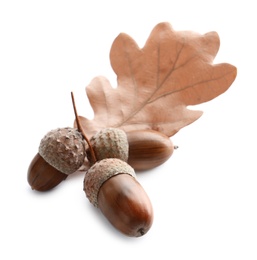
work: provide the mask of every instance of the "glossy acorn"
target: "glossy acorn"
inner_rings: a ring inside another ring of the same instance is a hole
[[[80,168],[84,161],[86,154],[84,143],[81,133],[76,129],[68,127],[63,128],[59,128],[49,131],[42,139],[39,146],[38,152],[33,159],[30,164],[27,173],[27,179],[29,184],[33,190],[42,191],[46,191],[51,189],[57,186],[61,182],[66,179],[68,175],[72,174]]]
[[[103,214],[114,227],[122,233],[131,237],[140,237],[147,233],[151,227],[153,222],[153,208],[150,200],[147,194],[139,182],[138,182],[133,168],[125,162],[116,158],[108,158],[97,162],[89,169],[85,175],[84,182],[84,190],[89,200],[94,206],[99,208]]]

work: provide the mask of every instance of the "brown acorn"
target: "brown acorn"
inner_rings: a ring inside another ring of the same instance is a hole
[[[27,174],[27,179],[32,189],[40,191],[46,191],[51,189],[58,185],[62,181],[66,179],[68,175],[73,173],[79,169],[83,163],[86,155],[85,147],[83,138],[80,132],[73,128],[68,127],[64,128],[59,128],[51,131],[46,134],[41,141],[38,152],[34,158],[29,166]]]
[[[172,141],[168,136],[161,132],[152,130],[135,130],[124,133],[123,130],[115,128],[108,128],[101,130],[90,139],[91,147],[94,151],[95,157],[97,157],[96,161],[105,158],[118,158],[125,161],[134,168],[135,171],[144,171],[152,169],[159,166],[167,161],[173,154],[174,150],[178,148],[178,146],[174,145]],[[87,150],[87,155],[90,166],[95,162],[92,159],[92,153],[88,147]],[[83,169],[83,171],[87,170],[89,166],[86,160]],[[116,138],[112,138],[115,134]],[[123,134],[116,134],[119,132]]]
[[[134,169],[125,162],[116,158],[108,158],[97,162],[87,171],[84,180],[84,190],[89,200],[94,206],[99,208],[103,214],[114,227],[125,235],[133,237],[139,237],[147,233],[151,227],[153,222],[153,210],[152,205],[148,196],[143,188],[137,180]]]

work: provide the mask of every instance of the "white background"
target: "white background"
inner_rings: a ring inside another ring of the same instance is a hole
[[[0,217],[1,259],[75,259],[138,259],[209,260],[214,259],[257,260],[257,226],[256,105],[256,62],[257,54],[256,27],[257,21],[254,1],[184,1],[112,1],[65,1],[49,0],[39,1],[0,1],[0,78],[1,148]],[[83,175],[73,175],[51,192],[43,193],[32,191],[27,182],[27,170],[30,162],[36,153],[40,140],[50,130],[58,127],[72,126],[74,116],[69,92],[74,91],[79,115],[93,117],[85,92],[85,87],[95,76],[104,75],[116,86],[116,77],[109,64],[109,53],[112,42],[121,31],[129,34],[142,48],[154,26],[160,22],[170,22],[175,30],[190,30],[202,33],[217,31],[222,42],[215,63],[227,62],[236,66],[238,70],[237,78],[228,91],[210,102],[197,106],[205,112],[200,119],[178,132],[171,140],[180,147],[167,162],[154,170],[138,174],[138,178],[150,197],[155,211],[154,223],[149,233],[140,238],[130,238],[119,234],[87,200],[83,191]]]

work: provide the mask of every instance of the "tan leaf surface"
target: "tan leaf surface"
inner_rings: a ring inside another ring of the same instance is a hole
[[[195,105],[212,100],[227,90],[236,78],[237,71],[235,67],[227,63],[213,64],[213,60],[218,51],[220,43],[218,33],[210,32],[203,35],[189,31],[174,31],[169,23],[159,23],[152,31],[144,47],[140,49],[134,40],[122,32],[114,41],[110,53],[110,59],[112,67],[117,76],[118,87],[113,88],[105,77],[97,77],[93,79],[86,89],[89,100],[94,112],[94,118],[90,120],[80,116],[82,125],[86,133],[90,136],[103,127],[118,127],[128,131],[138,129],[153,129],[164,133],[169,136],[173,135],[183,127],[195,121],[202,115],[201,111],[188,110],[187,106]]]

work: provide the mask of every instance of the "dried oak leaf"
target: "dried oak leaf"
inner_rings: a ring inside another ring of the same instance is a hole
[[[90,120],[84,117],[80,117],[82,126],[86,133],[90,136],[100,129],[107,127],[117,127],[128,131],[138,129],[153,129],[164,133],[170,137],[182,128],[198,119],[203,112],[188,109],[187,106],[194,105],[209,101],[226,91],[235,80],[237,72],[236,67],[227,63],[213,64],[213,60],[218,51],[220,43],[218,33],[210,32],[203,35],[189,31],[174,31],[169,23],[159,23],[153,29],[144,47],[140,49],[136,42],[128,34],[121,33],[113,42],[110,53],[110,59],[112,67],[117,76],[118,87],[113,88],[105,77],[95,77],[86,88],[88,98],[94,112],[94,118]]]

